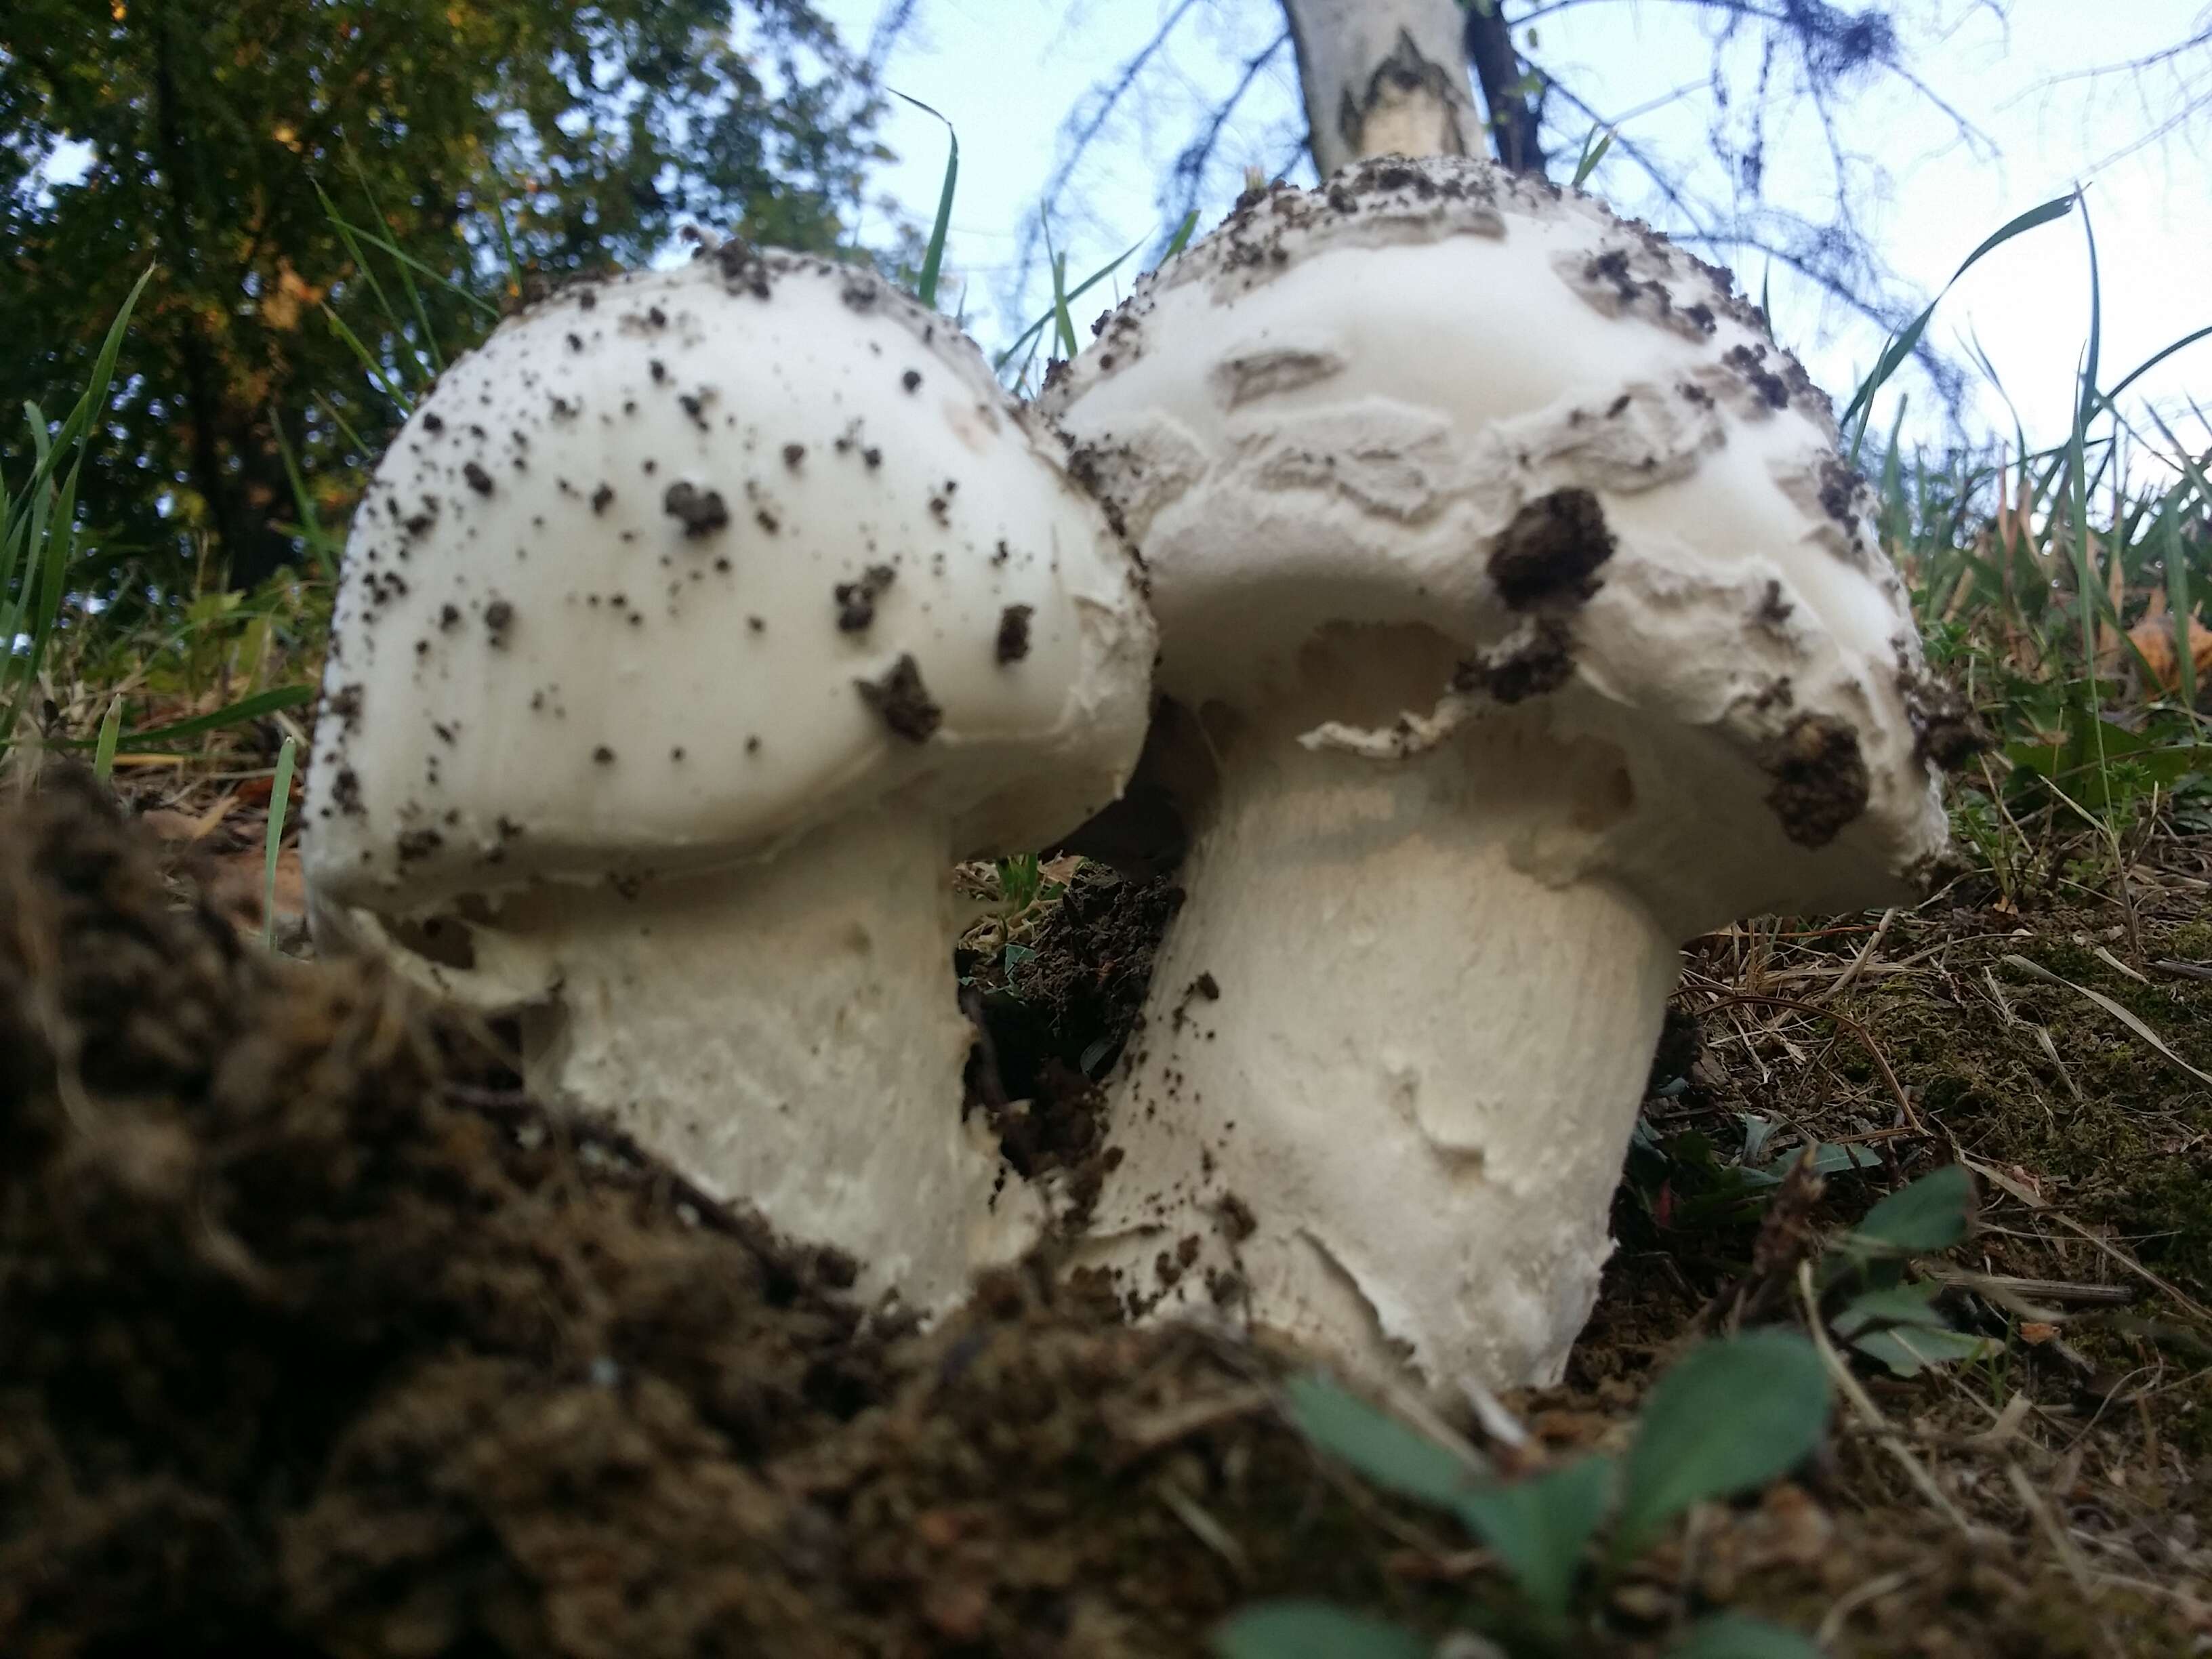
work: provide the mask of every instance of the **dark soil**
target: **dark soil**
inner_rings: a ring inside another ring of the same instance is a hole
[[[1328,1595],[1433,1632],[1504,1595],[1493,1565],[1436,1520],[1382,1501],[1316,1458],[1278,1414],[1266,1355],[1188,1331],[1134,1333],[1053,1297],[1042,1274],[1003,1274],[927,1336],[878,1328],[840,1297],[851,1264],[784,1246],[597,1127],[549,1118],[517,1094],[459,1020],[428,1012],[374,970],[288,962],[251,947],[185,884],[181,904],[139,834],[88,782],[64,780],[0,827],[0,1654],[690,1659],[704,1656],[1196,1655],[1215,1620],[1255,1596]],[[2092,1596],[2059,1569],[2031,1516],[1988,1516],[1972,1538],[1897,1495],[1876,1446],[1845,1434],[1824,1460],[1750,1506],[1704,1511],[1610,1594],[1605,1654],[1655,1656],[1688,1614],[1744,1604],[1810,1627],[1832,1618],[1835,1653],[2008,1656],[2188,1652],[2179,1563],[2131,1544],[2136,1591],[2100,1580]],[[1015,1097],[1127,1025],[1173,890],[1082,873],[1024,963],[988,981],[1000,1063]],[[1735,1279],[1648,1218],[1627,1244],[1566,1389],[1513,1401],[1542,1449],[1616,1444],[1646,1380]],[[2115,1434],[2079,1418],[2071,1480],[2110,1507],[2112,1469],[2141,1466],[2143,1430],[2124,1413]],[[1669,1110],[1721,1110],[1731,1037],[1708,1017],[1698,1080]],[[2035,1445],[2011,1448],[2076,1522],[2080,1506]],[[2203,1498],[2162,1493],[2169,1538]],[[1918,1395],[1931,1433],[1946,1385]],[[1705,1237],[1724,1257],[1742,1231]]]

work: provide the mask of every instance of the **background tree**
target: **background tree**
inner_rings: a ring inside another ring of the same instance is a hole
[[[1062,130],[1060,158],[1042,192],[1048,215],[1080,198],[1085,154],[1117,115],[1189,82],[1177,52],[1209,19],[1218,36],[1249,43],[1229,52],[1232,76],[1169,168],[1159,198],[1163,226],[1232,194],[1250,157],[1252,131],[1235,125],[1240,108],[1295,64],[1305,118],[1286,133],[1262,171],[1304,181],[1358,154],[1404,146],[1401,137],[1425,136],[1417,148],[1488,153],[1509,166],[1567,181],[1592,138],[1609,136],[1604,194],[1703,256],[1740,270],[1771,270],[1865,318],[1884,333],[1902,326],[1927,296],[1910,291],[1877,253],[1865,216],[1887,183],[1880,133],[1858,116],[1868,92],[1899,87],[1940,121],[1948,138],[1986,158],[1995,147],[1921,70],[1960,21],[1961,5],[1913,0],[1853,9],[1822,0],[1175,0],[1150,39],[1104,76]],[[1609,107],[1571,65],[1546,56],[1562,25],[1586,15],[1698,29],[1707,60],[1705,76],[1687,86],[1656,86],[1632,108]],[[1644,140],[1636,116],[1695,99],[1705,102],[1704,139],[1694,155],[1668,154]],[[1956,366],[1924,349],[1919,363],[1946,404],[1957,407],[1966,380]],[[1784,194],[1772,190],[1767,159],[1785,130],[1799,137]],[[1965,11],[2003,22],[2010,0],[1966,0]],[[1239,155],[1225,153],[1232,133],[1245,142]],[[1020,251],[1025,262],[1036,253],[1035,233]]]
[[[156,265],[120,368],[127,379],[85,488],[88,589],[139,592],[123,574],[135,565],[155,586],[174,584],[197,551],[210,548],[241,585],[270,573],[294,552],[295,503],[283,452],[340,496],[398,418],[397,356],[463,343],[481,325],[474,307],[428,276],[489,292],[509,259],[549,276],[644,257],[686,220],[732,227],[788,246],[828,248],[844,234],[841,209],[858,199],[876,106],[866,76],[805,0],[10,0],[0,11],[0,467],[20,471],[27,398],[51,414],[66,407],[117,305],[146,265]],[[356,226],[378,227],[422,267],[418,301],[405,296],[388,261],[380,301],[327,214],[319,185]],[[392,369],[380,387],[322,311],[327,303]],[[40,166],[67,143],[89,147],[82,176],[52,183]]]

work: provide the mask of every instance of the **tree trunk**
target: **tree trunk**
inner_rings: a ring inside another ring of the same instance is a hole
[[[1472,104],[1462,13],[1455,0],[1283,0],[1299,64],[1316,166],[1322,177],[1365,157],[1393,153],[1413,155],[1468,154],[1480,122]]]
[[[1498,158],[1507,168],[1541,175],[1546,160],[1540,143],[1539,112],[1524,86],[1524,79],[1503,13],[1495,3],[1488,6],[1470,5],[1465,12],[1465,46],[1481,88],[1489,118],[1488,124]]]

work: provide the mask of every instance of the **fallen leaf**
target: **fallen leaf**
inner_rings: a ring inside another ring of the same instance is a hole
[[[2147,616],[2131,629],[2129,635],[2150,671],[2155,689],[2162,693],[2178,690],[2181,684],[2173,620],[2170,615]],[[2212,672],[2212,629],[2192,614],[2188,620],[2190,650],[2197,684],[2202,686]]]

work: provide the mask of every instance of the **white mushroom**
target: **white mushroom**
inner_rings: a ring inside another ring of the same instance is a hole
[[[1146,769],[1188,817],[1188,901],[1164,939],[1146,1015],[1110,1100],[1109,1137],[1120,1153],[1078,1259],[1140,1312],[1229,1308],[1369,1369],[1501,1386],[1555,1379],[1595,1294],[1613,1194],[1684,939],[1753,911],[1856,908],[1904,896],[1947,842],[1934,754],[1960,740],[1965,718],[1926,678],[1900,583],[1871,536],[1826,404],[1720,274],[1587,199],[1464,159],[1369,162],[1317,190],[1248,195],[1227,225],[1140,285],[1044,400],[1149,568],[1169,708]]]
[[[788,1235],[849,1254],[862,1287],[927,1311],[960,1293],[973,1266],[1008,1259],[1031,1241],[1041,1206],[1005,1180],[981,1123],[962,1123],[961,1074],[970,1042],[952,975],[955,858],[1039,845],[1114,798],[1142,742],[1154,636],[1127,551],[963,336],[868,273],[732,243],[684,269],[572,286],[509,322],[447,373],[385,456],[356,519],[338,601],[308,794],[307,873],[323,927],[377,939],[420,979],[483,1009],[521,1010],[531,1086],[604,1111],[715,1195],[748,1202]]]

